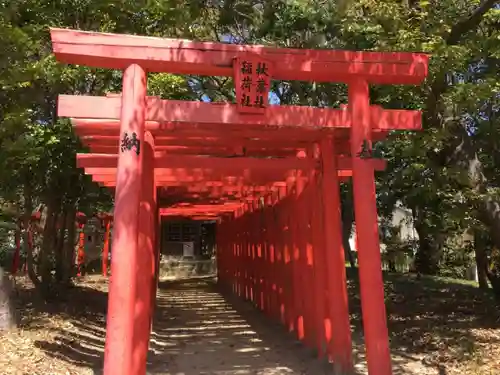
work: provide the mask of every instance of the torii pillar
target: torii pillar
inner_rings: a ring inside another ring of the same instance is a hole
[[[152,290],[156,291],[155,285],[156,275],[156,251],[155,247],[156,215],[157,217],[154,171],[154,139],[150,132],[145,132],[140,156],[142,167],[142,182],[139,212],[138,237],[138,249],[140,253],[137,257],[137,265],[135,273],[131,275],[136,281],[136,288],[133,344],[134,344],[134,352],[132,360],[132,374],[145,374],[151,327],[153,303],[153,295]]]
[[[134,352],[134,323],[137,286],[137,280],[134,276],[138,272],[136,268],[138,256],[138,222],[142,176],[142,167],[140,161],[140,146],[136,150],[124,148],[118,150],[118,164],[116,181],[113,242],[112,246],[111,273],[110,278],[104,364],[104,375],[137,375],[132,365],[132,360]],[[139,146],[144,143],[147,77],[145,70],[135,63],[126,68],[123,74],[123,85],[121,101],[120,132],[120,139],[131,137],[134,133],[139,141]]]
[[[353,125],[351,129],[351,150],[353,170],[353,188],[356,229],[356,237],[358,241],[359,274],[363,324],[365,336],[368,368],[369,374],[380,375],[392,375],[392,370],[388,338],[387,320],[385,304],[378,226],[374,172],[371,162],[371,158],[364,157],[361,153],[368,145],[368,151],[371,155],[372,135],[369,110],[370,104],[368,83],[362,79],[349,82],[348,88],[349,103],[348,109],[351,113]]]

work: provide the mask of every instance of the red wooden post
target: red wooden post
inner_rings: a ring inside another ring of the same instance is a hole
[[[135,151],[139,151],[136,144],[135,150],[125,147],[123,151],[119,150],[115,197],[114,222],[114,239],[112,245],[111,275],[109,287],[108,310],[104,364],[104,375],[138,375],[133,373],[132,360],[134,345],[133,335],[134,331],[134,316],[136,293],[136,272],[138,252],[138,219],[141,185],[141,171],[140,158]],[[144,133],[146,102],[146,72],[139,66],[133,63],[123,73],[123,87],[121,111],[120,137],[127,147],[131,144],[126,141],[135,135],[141,142],[144,137]]]
[[[240,209],[237,225],[238,241],[239,246],[238,253],[238,258],[237,265],[238,263],[239,293],[239,297],[247,300],[248,298],[247,275],[245,267],[247,263],[247,256],[245,227],[246,227],[246,216],[245,206]]]
[[[257,305],[262,312],[265,312],[265,304],[266,292],[264,287],[265,271],[264,255],[265,239],[265,226],[263,216],[265,214],[264,209],[259,198],[255,197],[253,202],[254,206],[254,220],[255,224],[254,241],[256,242],[255,251],[255,280],[257,292]]]
[[[380,251],[374,177],[374,172],[368,160],[359,154],[367,144],[371,150],[371,126],[369,113],[370,107],[368,82],[361,80],[349,82],[349,106],[355,126],[351,127],[351,153],[353,157],[353,182],[354,204],[356,223],[356,234],[358,242],[358,255],[362,310],[369,374],[388,375],[392,374],[392,370],[389,347],[386,311],[384,301],[384,290]]]
[[[312,191],[311,202],[311,231],[313,251],[313,283],[312,290],[313,300],[315,304],[316,340],[316,345],[318,352],[318,356],[321,357],[325,354],[325,344],[327,340],[325,333],[326,327],[325,328],[326,309],[325,300],[327,296],[327,287],[326,250],[324,238],[324,228],[326,228],[323,224],[323,212],[324,206],[322,196],[322,187],[319,174],[315,173],[311,182]],[[313,156],[318,157],[318,152]],[[328,340],[331,338],[329,335]]]
[[[238,213],[237,209],[229,219],[227,232],[229,240],[229,246],[228,250],[230,255],[229,258],[229,280],[231,289],[234,295],[238,295],[238,281],[239,283],[238,274],[238,251],[239,247],[238,240],[238,234],[236,231],[236,218]]]
[[[241,292],[240,263],[240,256],[241,242],[240,244],[241,235],[239,231],[239,220],[241,212],[241,207],[235,211],[235,213],[231,227],[232,234],[233,250],[233,257],[234,267],[233,265],[234,277],[233,283],[234,289],[234,294],[241,298]]]
[[[252,214],[254,224],[253,227],[253,232],[252,236],[254,245],[253,247],[254,267],[255,300],[255,304],[258,309],[262,310],[263,295],[261,280],[262,282],[262,232],[261,213],[259,205],[259,202],[256,197],[253,197],[252,206],[253,213]]]
[[[321,148],[323,167],[323,184],[322,189],[324,225],[326,260],[328,275],[327,281],[329,296],[329,302],[328,306],[330,322],[332,327],[332,338],[329,349],[334,365],[342,372],[348,372],[352,370],[352,347],[346,282],[345,259],[342,239],[339,182],[331,139],[324,139],[321,144]]]
[[[154,167],[154,139],[150,132],[146,132],[142,144],[140,156],[142,164],[142,182],[140,200],[138,231],[138,255],[136,261],[137,265],[135,271],[131,276],[136,278],[135,316],[134,321],[134,346],[132,370],[132,374],[146,374],[146,363],[150,334],[152,311],[152,294],[148,292],[152,290],[154,286],[155,274],[155,253],[154,240],[156,207],[155,194]]]
[[[279,280],[278,289],[280,318],[283,325],[287,327],[288,321],[287,319],[289,306],[288,303],[287,294],[290,286],[288,282],[286,265],[287,261],[286,248],[287,244],[286,235],[286,205],[284,201],[286,194],[286,187],[280,186],[278,190],[279,203],[276,210],[277,229],[277,234],[278,236],[276,249],[277,253],[277,263],[279,267]]]
[[[281,236],[281,229],[279,223],[277,211],[279,207],[277,207],[279,200],[278,191],[271,193],[271,203],[272,205],[269,209],[269,219],[270,225],[269,229],[270,239],[270,256],[272,280],[272,312],[275,319],[279,321],[281,317],[281,300],[280,296],[281,280],[281,268],[280,264],[281,258],[280,247],[279,243]]]
[[[247,208],[245,204],[242,216],[240,220],[239,227],[241,238],[241,249],[240,270],[242,281],[242,286],[244,298],[246,300],[250,300],[250,296],[249,273],[250,269],[249,260],[248,237],[247,233],[249,226]]]
[[[230,290],[234,293],[236,292],[235,285],[235,268],[236,264],[235,249],[236,246],[235,235],[233,228],[234,224],[234,220],[235,212],[229,218],[228,216],[225,226],[225,230],[224,234],[225,238],[226,264],[226,271],[227,285]]]
[[[30,219],[30,223],[27,229],[27,237],[28,241],[27,245],[28,249],[26,249],[32,253],[33,249],[33,227],[34,223],[33,225]],[[28,266],[28,261],[27,256],[24,263],[23,271],[26,275]],[[74,264],[73,259],[74,261],[73,255],[73,251],[72,254],[72,267]]]
[[[316,320],[317,316],[316,309],[317,309],[316,296],[314,292],[314,284],[313,280],[314,276],[313,265],[314,265],[313,252],[313,244],[311,218],[313,214],[311,210],[315,208],[312,202],[314,202],[316,192],[314,188],[314,171],[309,174],[308,184],[302,195],[301,203],[303,207],[303,250],[302,264],[303,270],[303,288],[305,292],[303,296],[304,300],[304,315],[305,337],[307,345],[313,348],[316,346],[317,327]]]
[[[256,222],[255,207],[255,202],[251,201],[248,205],[249,205],[249,223],[250,221],[249,229],[247,233],[249,246],[250,266],[250,275],[251,295],[251,299],[254,305],[254,306],[258,307],[258,298],[259,300],[258,292],[257,275],[258,269],[257,264],[257,240],[256,236],[258,227],[258,223]]]
[[[244,268],[248,268],[247,273],[247,279],[249,291],[249,300],[255,305],[255,288],[254,277],[255,273],[254,252],[254,239],[251,237],[254,232],[254,223],[252,214],[253,210],[253,206],[251,203],[247,203],[247,211],[246,215],[248,226],[247,224],[245,232],[246,236],[246,241],[247,257],[248,261]]]
[[[84,272],[83,268],[85,260],[85,253],[84,249],[85,243],[85,236],[84,229],[85,231],[85,226],[82,222],[78,224],[80,230],[79,235],[78,247],[77,254],[77,276],[82,276]]]
[[[248,267],[248,275],[249,295],[249,299],[254,305],[255,301],[255,295],[254,272],[255,265],[254,262],[254,239],[252,236],[254,232],[254,225],[255,225],[252,214],[253,210],[253,205],[250,201],[245,205],[247,206],[246,219],[248,224],[245,232],[246,236],[247,252],[248,261],[246,266],[245,264],[245,268]]]
[[[103,276],[107,276],[108,274],[108,268],[109,248],[110,230],[111,224],[111,220],[108,216],[105,219],[105,232],[103,249],[102,260],[102,272]]]
[[[258,262],[258,248],[260,239],[259,232],[260,228],[258,220],[258,213],[255,199],[250,202],[250,211],[251,209],[250,217],[251,223],[249,235],[249,239],[251,246],[251,272],[253,295],[252,293],[253,301],[254,305],[258,308],[260,308],[260,287],[259,283],[260,277],[260,272]]]
[[[272,288],[275,275],[273,270],[274,262],[274,257],[273,234],[272,209],[273,202],[272,197],[272,193],[268,193],[265,198],[264,217],[264,251],[263,255],[264,259],[264,289],[266,294],[265,303],[265,310],[269,317],[274,317],[275,313],[273,301],[274,294],[273,287]]]
[[[296,329],[296,333],[299,340],[304,340],[305,336],[304,309],[304,294],[308,292],[305,288],[304,281],[304,274],[305,268],[303,267],[304,255],[304,222],[305,212],[302,202],[302,196],[305,186],[304,178],[299,175],[296,177],[295,192],[295,199],[290,204],[292,205],[291,216],[291,220],[290,224],[292,233],[292,270],[294,290],[294,297],[293,295],[295,317],[294,322]]]

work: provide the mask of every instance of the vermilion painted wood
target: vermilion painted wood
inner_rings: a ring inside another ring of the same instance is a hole
[[[248,253],[247,253],[249,261],[248,266],[248,276],[250,295],[250,301],[257,307],[256,289],[255,276],[255,267],[256,269],[255,260],[255,240],[253,236],[254,235],[255,227],[254,216],[251,212],[254,212],[253,202],[247,202],[248,224],[249,222],[248,228],[246,232]]]
[[[249,274],[249,270],[247,266],[249,262],[248,239],[248,212],[247,207],[245,204],[242,208],[243,212],[241,217],[239,230],[241,231],[241,247],[240,266],[240,270],[242,282],[242,298],[248,301],[250,298],[249,282],[248,281]]]
[[[154,194],[155,189],[154,172],[154,141],[152,136],[148,131],[144,135],[144,140],[142,150],[140,157],[142,165],[142,172],[138,226],[138,253],[135,272],[129,276],[135,278],[136,285],[135,294],[134,327],[134,342],[135,346],[133,354],[133,374],[145,374],[150,335],[150,328],[152,316],[152,291],[154,286],[155,274],[155,257],[154,238],[156,229],[155,224],[156,204]]]
[[[327,266],[328,307],[330,322],[332,328],[331,339],[329,346],[329,354],[339,373],[349,373],[353,368],[352,355],[352,349],[346,281],[345,260],[342,238],[342,227],[341,210],[340,189],[338,180],[333,172],[336,168],[331,141],[327,139],[320,144],[323,168],[322,173],[322,192],[324,227],[322,228],[324,232],[325,258]]]
[[[303,177],[299,176],[296,181],[294,195],[294,200],[290,202],[291,207],[290,214],[291,250],[291,266],[294,289],[293,287],[294,319],[295,332],[299,340],[305,340],[304,294],[308,292],[305,288],[303,275],[304,269],[302,262],[304,255],[302,245],[303,245],[304,229],[303,222],[304,216],[304,206],[302,205],[301,198],[305,188],[305,182]]]
[[[284,254],[284,262],[285,282],[283,286],[286,303],[286,314],[287,324],[286,326],[289,332],[296,332],[296,303],[294,299],[297,286],[295,284],[293,261],[293,231],[292,226],[293,204],[293,183],[286,186],[287,197],[283,201],[282,212],[283,210],[283,218]]]
[[[175,128],[169,129],[165,129],[161,126],[157,126],[153,129],[150,125],[146,128],[156,137],[163,136],[171,136],[175,135],[179,139],[186,139],[206,137],[212,137],[216,134],[224,134],[226,139],[226,144],[240,144],[252,139],[262,139],[272,141],[282,139],[292,139],[299,140],[303,142],[317,142],[326,135],[335,133],[340,142],[348,140],[348,132],[347,128],[343,129],[333,128],[326,128],[310,129],[295,127],[290,127],[285,129],[281,127],[265,127],[253,128],[231,125],[227,125],[219,130],[208,127],[208,129],[197,127],[191,124],[181,124]],[[73,129],[78,136],[99,136],[118,137],[119,134],[116,120],[108,120],[101,126],[102,120],[94,120],[92,127],[88,124],[82,125],[74,125]],[[376,131],[374,133],[374,139],[384,139],[388,135],[387,131]],[[160,124],[151,122],[147,124]],[[74,118],[71,122],[77,122]],[[84,121],[91,121],[87,119]]]
[[[163,136],[159,135],[155,137],[155,148],[162,146],[174,146],[191,149],[193,147],[200,147],[204,148],[213,147],[219,147],[232,148],[241,152],[244,147],[247,152],[254,149],[269,149],[277,151],[284,149],[289,149],[306,148],[309,144],[308,140],[294,139],[283,139],[266,137],[258,139],[245,139],[239,142],[237,147],[235,144],[235,138],[225,134],[220,134],[216,136],[213,134],[209,137],[184,137],[176,135],[168,136]],[[118,134],[114,136],[96,135],[85,135],[80,138],[84,144],[89,144],[118,145],[119,141]],[[74,119],[73,122],[84,126],[81,122],[87,121],[83,120]],[[342,146],[345,144],[339,143],[336,147]],[[349,151],[348,146],[345,150]]]
[[[227,285],[229,289],[234,295],[238,295],[237,284],[237,273],[236,267],[237,263],[237,244],[235,227],[235,223],[236,211],[234,213],[225,217],[224,238],[226,239],[227,259],[226,267],[227,277]]]
[[[307,50],[278,48],[207,42],[195,42],[187,40],[157,38],[142,36],[101,33],[64,29],[50,28],[53,51],[57,59],[62,62],[104,68],[123,69],[133,63],[138,63],[149,71],[200,75],[233,76],[233,59],[255,54],[276,64],[279,68],[274,71],[273,78],[283,80],[302,80],[322,82],[344,82],[355,77],[363,77],[371,83],[420,84],[427,75],[428,56],[424,54],[395,52],[361,52],[334,50]]]
[[[279,210],[276,210],[276,224],[278,229],[277,232],[278,235],[276,243],[277,263],[279,275],[278,293],[279,299],[279,309],[280,319],[283,326],[287,327],[287,317],[288,311],[287,300],[285,292],[285,286],[287,282],[286,275],[285,250],[286,242],[285,233],[286,217],[284,214],[284,200],[287,195],[286,186],[280,186],[278,190]]]
[[[255,170],[251,172],[245,171],[240,171],[236,174],[233,170],[233,175],[224,170],[220,170],[196,168],[174,168],[155,168],[155,176],[160,177],[164,177],[166,181],[188,182],[209,181],[214,181],[213,186],[215,186],[215,181],[221,181],[216,185],[230,187],[244,185],[249,182],[258,182],[262,180],[279,180],[285,177],[290,178],[294,178],[296,171],[292,170],[285,172],[278,170],[261,171]],[[85,174],[95,176],[105,176],[113,181],[116,177],[116,167],[110,167],[104,168],[98,167],[84,167]],[[347,175],[348,170],[345,171],[341,170],[338,175]],[[276,182],[272,184],[277,186],[280,182]],[[213,185],[207,182],[208,187]]]
[[[262,212],[261,219],[260,229],[262,233],[262,277],[261,282],[264,296],[263,305],[263,311],[270,317],[272,317],[271,297],[272,293],[271,285],[272,279],[272,274],[270,271],[270,260],[271,256],[270,239],[271,235],[269,230],[271,227],[270,216],[269,214],[272,203],[270,199],[272,195],[269,193],[261,198],[263,205],[261,209]]]
[[[176,146],[158,146],[155,150],[162,152],[167,152],[171,155],[204,155],[216,157],[225,157],[238,155],[243,156],[243,153],[234,151],[230,148],[218,147],[220,148],[208,147],[204,148],[200,147],[195,148]],[[297,153],[297,149],[268,150],[264,149],[256,149],[252,150],[247,150],[244,155],[254,157],[289,157],[293,156]],[[117,145],[102,145],[90,144],[92,145],[87,145],[92,153],[112,154],[116,154]]]
[[[247,215],[248,221],[247,240],[248,254],[249,260],[248,269],[250,288],[250,300],[258,309],[257,298],[257,294],[258,292],[256,287],[255,272],[256,267],[255,254],[255,248],[257,239],[255,237],[255,216],[253,213],[255,210],[253,201],[247,201]]]
[[[256,229],[258,233],[259,238],[257,246],[257,267],[258,277],[257,282],[259,290],[259,304],[261,311],[267,314],[267,308],[266,304],[267,296],[267,291],[265,287],[264,280],[266,276],[266,254],[265,231],[265,214],[264,210],[265,206],[265,199],[266,198],[262,197],[262,201],[256,201],[257,208],[258,212],[257,216]]]
[[[264,114],[258,116],[246,115],[239,113],[236,105],[227,103],[209,103],[198,101],[187,101],[165,100],[154,97],[148,97],[146,117],[148,121],[146,129],[153,132],[160,130],[164,132],[168,130],[180,131],[193,128],[200,129],[229,131],[231,128],[237,131],[253,129],[262,131],[267,129],[282,130],[287,127],[295,127],[303,130],[312,131],[324,128],[331,128],[348,129],[353,125],[351,111],[334,109],[300,106],[269,106]],[[115,120],[120,118],[121,97],[59,95],[58,103],[58,116],[82,119],[90,119],[101,128],[116,128],[115,122],[101,120]],[[370,124],[372,128],[380,130],[420,130],[422,126],[420,111],[412,110],[389,110],[383,109],[378,106],[370,106],[369,111]],[[93,123],[86,120],[87,128]]]
[[[232,183],[227,182],[227,179],[215,180],[209,178],[191,176],[181,177],[162,175],[156,172],[155,176],[158,186],[173,187],[186,187],[185,193],[186,192],[206,191],[211,190],[216,193],[215,188],[219,188],[219,194],[234,192],[242,192],[248,188],[253,188],[254,192],[264,192],[270,190],[279,183],[278,176],[269,176],[266,178],[262,176],[253,178],[253,183],[248,180]],[[112,175],[106,175],[96,174],[91,176],[94,182],[104,182],[112,184],[116,182],[116,177]]]
[[[327,339],[325,333],[325,318],[327,317],[325,305],[325,300],[327,296],[326,261],[326,250],[324,240],[323,212],[324,206],[322,196],[322,188],[320,175],[320,171],[312,171],[310,177],[311,196],[310,207],[310,237],[312,249],[312,255],[310,264],[311,268],[311,302],[313,306],[312,313],[315,324],[315,345],[319,358],[323,357],[325,353]],[[318,159],[320,155],[319,145],[315,144],[310,147],[308,156]]]
[[[80,229],[78,245],[77,256],[77,276],[82,276],[84,272],[83,267],[84,267],[85,259],[85,250],[84,252],[85,242],[84,225],[83,223],[79,223],[79,227]]]
[[[130,275],[135,275],[137,263],[138,251],[137,241],[138,235],[138,218],[141,183],[141,167],[138,155],[133,151],[120,153],[118,161],[117,184],[115,194],[114,225],[112,249],[111,274],[109,288],[108,309],[104,362],[104,375],[141,375],[133,372],[133,354],[136,344],[134,340],[134,314],[136,294],[136,279]],[[142,144],[143,143],[145,114],[146,82],[146,72],[137,65],[132,65],[125,70],[123,77],[123,92],[121,110],[117,118],[121,119],[121,133],[137,133]]]
[[[273,188],[285,183],[284,181],[276,181],[284,175],[274,174],[258,175],[251,178],[247,176],[243,177],[232,176],[220,177],[217,174],[213,175],[172,175],[157,173],[158,182],[162,181],[164,186],[175,187],[186,186],[189,192],[198,191],[199,187],[208,188],[221,187],[221,192],[243,192],[244,189],[249,189],[255,191],[267,190],[263,185],[269,186]],[[86,175],[91,175],[93,180],[97,182],[108,182],[112,183],[116,182],[116,176],[106,172],[101,172],[91,173],[87,172]],[[338,177],[342,180],[348,177],[352,176],[352,171],[338,171]],[[295,180],[295,176],[288,176],[286,180]]]
[[[156,139],[161,138],[178,145],[195,146],[199,139],[208,138],[206,146],[215,140],[222,146],[234,145],[235,149],[242,150],[246,145],[255,146],[256,141],[268,149],[285,148],[290,147],[290,141],[292,147],[302,147],[313,142],[317,142],[327,136],[335,136],[335,149],[337,154],[349,153],[351,149],[345,146],[348,145],[349,135],[347,128],[323,128],[313,129],[298,127],[262,127],[258,129],[248,129],[248,127],[228,125],[224,126],[223,131],[217,132],[212,129],[201,129],[192,124],[184,124],[175,129],[163,129],[160,122],[146,122],[146,126]],[[108,141],[112,139],[119,140],[119,120],[85,119],[71,119],[75,133],[80,137],[90,137],[94,140],[104,136]],[[389,131],[373,129],[373,140],[384,140],[387,136]],[[284,140],[288,143],[283,144]]]
[[[314,292],[314,285],[312,281],[312,259],[311,222],[311,204],[314,200],[314,196],[319,192],[315,189],[314,180],[314,173],[310,173],[307,185],[300,199],[301,201],[303,216],[302,220],[303,234],[301,246],[302,251],[301,255],[301,266],[303,270],[302,274],[304,294],[303,298],[305,341],[308,347],[315,348],[317,331],[315,322],[316,318],[316,304]]]
[[[107,218],[104,220],[105,224],[105,231],[103,248],[102,259],[102,272],[103,276],[107,276],[108,274],[108,269],[109,247],[110,234],[111,224],[111,218]]]
[[[253,169],[264,171],[271,170],[311,169],[316,167],[317,163],[308,159],[298,158],[284,158],[268,159],[237,157],[233,158],[221,158],[183,155],[184,156],[171,156],[167,157],[161,153],[155,155],[154,164],[155,168],[209,169],[213,170],[236,171],[241,172],[242,170]],[[82,168],[116,168],[118,156],[106,154],[77,154],[77,167]],[[345,170],[351,168],[341,168]]]
[[[354,205],[356,224],[356,235],[358,242],[360,289],[363,315],[363,322],[366,345],[368,368],[370,374],[391,375],[392,370],[388,338],[387,321],[384,299],[384,288],[381,263],[375,186],[373,170],[369,164],[364,159],[357,157],[353,161],[353,183]],[[366,81],[358,80],[349,83],[349,99],[353,112],[353,116],[358,126],[351,128],[351,152],[356,154],[366,140],[371,141],[371,134],[367,112],[369,105],[369,89]]]
[[[223,158],[192,156],[175,156],[165,157],[165,154],[155,154],[155,168],[207,169],[211,170],[238,171],[253,169],[261,171],[277,169],[286,170],[295,170],[299,169],[304,170],[313,169],[318,166],[317,162],[313,160],[305,158],[290,158],[268,159],[238,157],[234,158]],[[116,168],[118,156],[106,154],[83,154],[79,153],[77,156],[77,168]],[[350,157],[342,156],[338,156],[338,170],[352,170],[352,161]],[[374,169],[379,170],[385,169],[386,161],[382,159],[371,159],[367,161]]]
[[[241,220],[235,220],[242,215],[243,208],[241,208],[235,211],[235,219],[233,223],[232,229],[234,230],[234,235],[233,239],[235,243],[234,261],[235,283],[236,292],[235,293],[238,297],[243,298],[243,290],[241,272],[241,268],[242,242],[242,231],[240,226],[241,224]]]
[[[261,223],[259,219],[260,210],[257,200],[252,202],[253,221],[253,225],[252,227],[253,231],[251,235],[252,245],[253,267],[254,298],[255,303],[256,307],[262,310],[261,301],[262,303],[262,292],[261,285],[260,281],[262,276],[261,263],[261,259],[259,255],[262,250],[262,235],[260,227]]]
[[[277,253],[276,255],[276,232],[278,227],[276,222],[275,211],[274,207],[278,200],[277,198],[278,194],[278,189],[275,189],[268,193],[268,220],[269,226],[265,228],[268,233],[269,276],[270,275],[268,282],[270,294],[270,310],[271,316],[275,321],[279,322],[279,302],[277,294],[278,282]]]

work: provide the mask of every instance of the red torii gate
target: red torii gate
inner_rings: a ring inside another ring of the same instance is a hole
[[[144,375],[149,336],[152,297],[140,291],[153,287],[155,267],[155,236],[158,214],[197,217],[220,217],[217,252],[220,284],[249,299],[269,315],[280,319],[309,345],[316,346],[321,356],[325,339],[328,344],[328,354],[340,371],[352,370],[351,341],[341,231],[339,181],[352,175],[354,186],[356,229],[359,247],[359,271],[369,374],[387,375],[392,373],[389,349],[376,212],[374,170],[382,169],[384,164],[370,157],[372,141],[383,139],[390,130],[420,130],[422,117],[418,111],[388,110],[370,105],[368,84],[420,84],[427,75],[428,56],[422,54],[288,49],[200,42],[55,29],[51,29],[54,54],[60,62],[124,70],[122,94],[99,97],[62,95],[59,99],[58,115],[72,118],[75,131],[96,155],[78,155],[78,164],[104,186],[115,187],[114,238],[108,312],[104,374]],[[183,74],[234,76],[238,104],[227,104],[164,100],[146,95],[146,72],[165,72]],[[295,106],[267,106],[270,77],[274,79],[348,83],[349,104],[338,110]],[[175,204],[165,209],[159,209],[159,199],[166,196],[169,202],[188,202],[192,205]],[[311,292],[313,304],[306,308],[304,292]],[[325,319],[329,321],[331,332],[323,327]],[[262,223],[267,224],[263,231],[257,230]]]

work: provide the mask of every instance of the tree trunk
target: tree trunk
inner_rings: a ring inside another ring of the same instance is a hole
[[[488,262],[486,250],[485,246],[486,246],[483,236],[479,231],[475,231],[474,236],[474,244],[475,256],[479,286],[481,289],[485,290],[489,289],[488,278]]]
[[[38,287],[40,282],[38,278],[34,269],[33,252],[33,242],[31,237],[30,239],[31,216],[33,212],[33,206],[32,193],[31,186],[29,182],[25,182],[24,187],[23,196],[24,194],[24,214],[23,218],[24,234],[24,245],[26,249],[26,259],[28,276],[33,284]]]
[[[16,323],[14,317],[15,311],[12,305],[11,300],[12,285],[11,281],[4,272],[0,266],[0,333],[3,331],[7,331],[14,327]]]
[[[443,236],[437,235],[431,232],[422,218],[423,212],[417,208],[413,208],[414,216],[414,225],[419,237],[419,247],[416,254],[415,262],[416,272],[420,274],[431,275],[438,275],[440,270],[440,264],[442,253]]]
[[[39,262],[40,268],[40,273],[42,284],[42,291],[45,297],[50,297],[50,289],[52,282],[52,257],[54,253],[54,249],[56,234],[56,225],[59,209],[59,204],[54,198],[50,198],[47,203],[47,217],[43,233],[43,240],[41,249]]]
[[[55,279],[58,284],[62,284],[64,277],[64,244],[65,242],[66,226],[67,208],[65,205],[60,216],[57,217],[56,222],[56,227],[55,234],[56,232],[55,245]]]
[[[471,202],[472,209],[476,209],[478,213],[478,218],[488,229],[490,238],[495,248],[500,250],[500,202],[488,190],[489,183],[484,173],[482,164],[478,157],[473,140],[463,125],[455,123],[449,125],[452,136],[449,141],[447,148],[442,151],[443,158],[445,163],[458,169],[467,171],[467,178],[464,183],[465,187],[473,189],[478,195],[477,201]],[[495,254],[492,254],[491,268],[487,267],[486,272],[495,295],[500,301],[500,254],[496,260]]]

